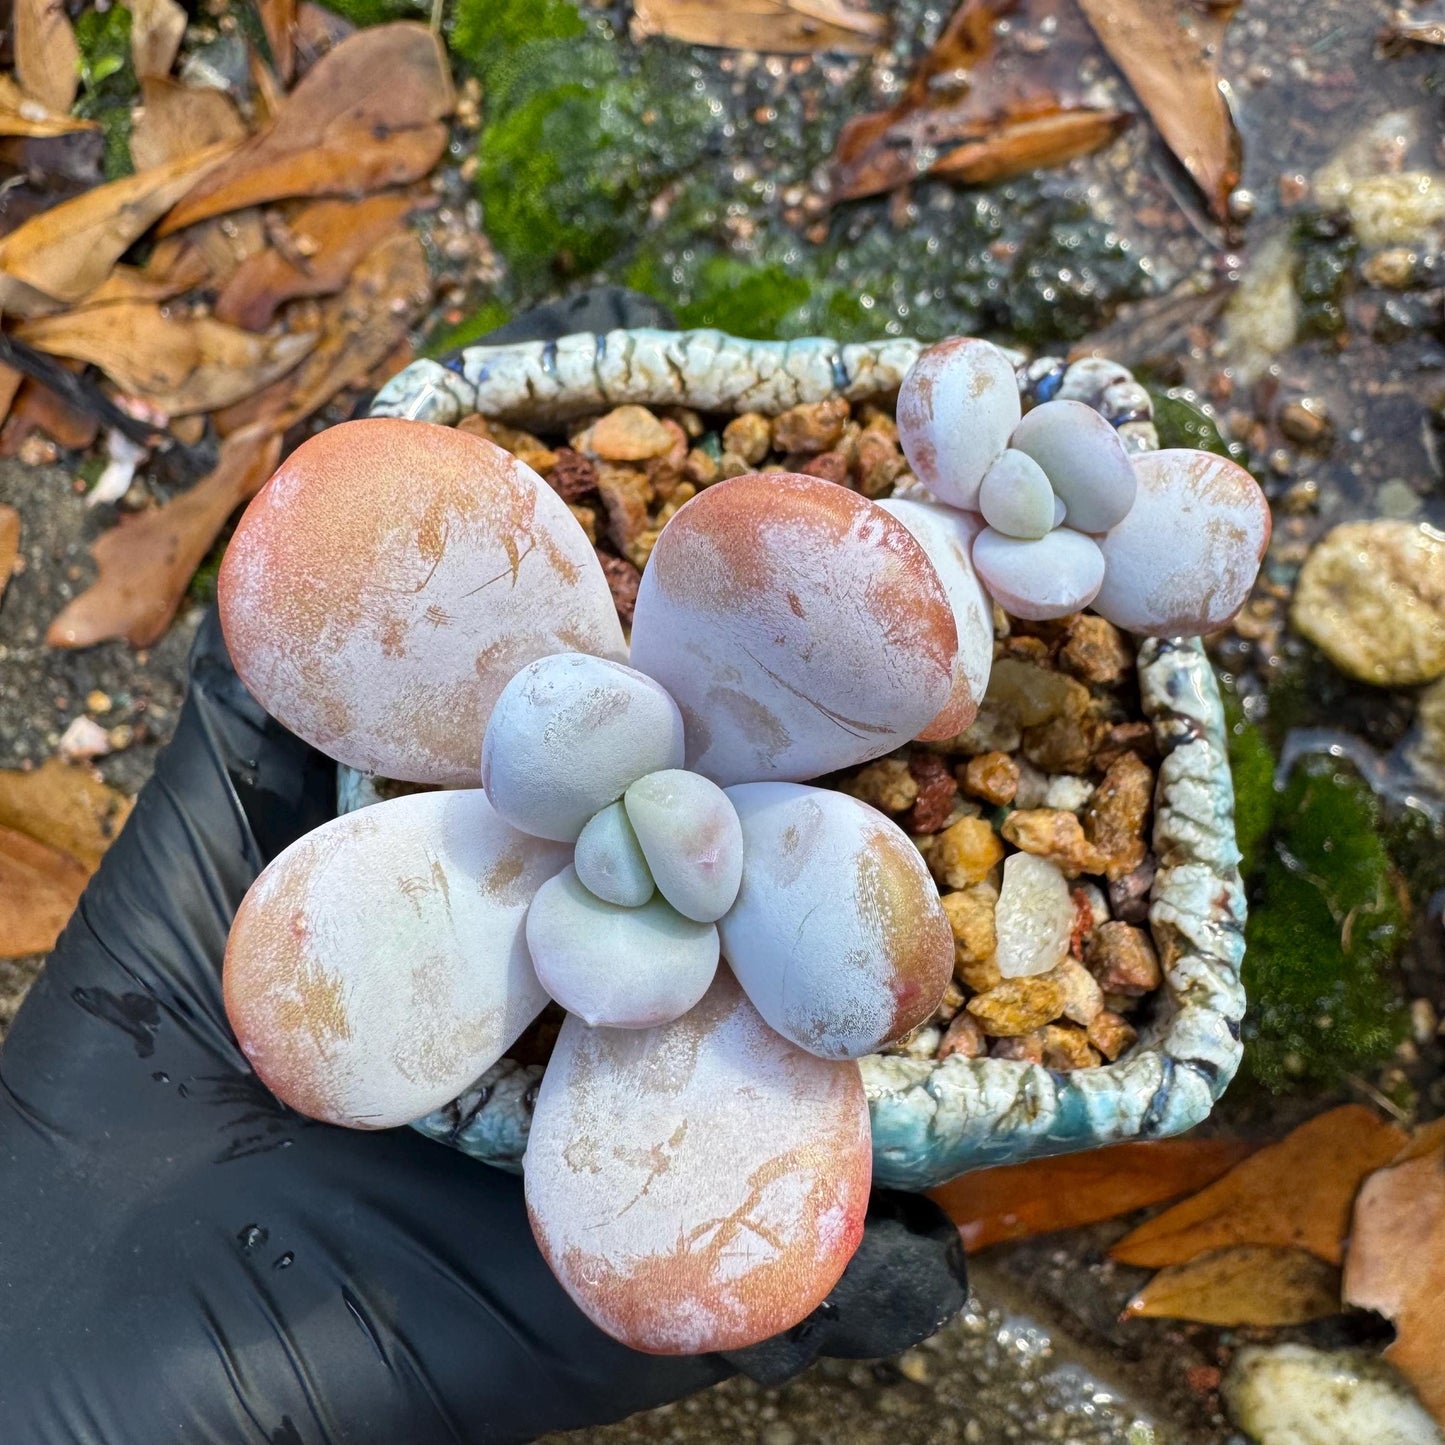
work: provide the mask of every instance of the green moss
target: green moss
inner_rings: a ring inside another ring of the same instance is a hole
[[[499,299],[493,298],[484,302],[470,315],[454,325],[441,331],[423,347],[422,355],[432,358],[440,358],[475,343],[511,319],[511,308]]]
[[[366,27],[402,19],[413,19],[430,12],[430,0],[329,0],[328,8],[359,27]]]
[[[571,0],[458,0],[449,40],[452,50],[473,72],[486,81],[492,80],[497,69],[528,46],[540,41],[568,40],[582,37],[590,28]],[[362,0],[364,4],[379,0]]]
[[[1327,1083],[1384,1059],[1403,1035],[1404,1017],[1393,968],[1403,943],[1406,920],[1381,834],[1377,804],[1364,783],[1333,760],[1318,757],[1302,763],[1281,798],[1273,840],[1254,883],[1244,973],[1251,1005],[1244,1026],[1247,1068],[1255,1078],[1274,1090],[1294,1082]]]
[[[1295,287],[1301,302],[1301,331],[1304,336],[1330,337],[1340,335],[1345,329],[1344,299],[1350,285],[1359,248],[1345,218],[1314,211],[1305,211],[1294,222],[1295,255]]]
[[[1276,760],[1261,730],[1246,718],[1234,693],[1225,692],[1224,699],[1228,739],[1228,756],[1234,785],[1236,834],[1242,857],[1241,872],[1246,878],[1254,873],[1260,860],[1262,850],[1273,828],[1279,801],[1275,784]]]
[[[100,122],[104,139],[103,166],[105,177],[110,181],[132,173],[134,168],[130,152],[131,108],[139,99],[139,88],[132,64],[130,51],[132,20],[130,10],[116,3],[104,12],[87,8],[76,21],[74,26],[79,55],[81,93],[74,108],[77,115]]]

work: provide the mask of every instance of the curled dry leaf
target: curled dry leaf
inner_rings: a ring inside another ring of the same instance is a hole
[[[984,137],[966,141],[931,166],[927,174],[969,184],[986,184],[1034,170],[1056,166],[1100,148],[1121,132],[1131,119],[1125,112],[1080,108],[1055,110],[1036,116],[1006,117]]]
[[[984,1169],[958,1177],[931,1193],[958,1226],[966,1250],[973,1252],[1006,1240],[1019,1239],[1109,1219],[1203,1188],[1250,1154],[1251,1145],[1213,1138],[1124,1143],[1089,1152]]]
[[[0,456],[16,456],[26,438],[40,432],[66,450],[84,449],[92,444],[100,429],[97,417],[54,390],[30,378],[25,378],[18,390],[0,436]]]
[[[132,62],[137,78],[143,82],[149,79],[168,75],[174,63],[187,23],[186,11],[174,0],[125,0],[132,16],[131,39]]]
[[[120,636],[137,646],[149,645],[163,635],[191,579],[231,512],[260,488],[276,466],[280,452],[280,435],[264,424],[224,438],[217,470],[163,507],[124,517],[119,525],[103,534],[91,549],[99,570],[97,581],[56,616],[46,635],[49,646],[80,647]]]
[[[0,419],[8,417],[17,394],[26,378],[23,374],[11,367],[0,364]]]
[[[99,128],[98,122],[71,117],[59,111],[52,110],[35,99],[24,94],[11,77],[0,74],[0,135],[46,138]]]
[[[311,203],[297,213],[284,228],[285,246],[273,245],[245,261],[217,296],[213,314],[220,320],[255,331],[267,327],[280,304],[297,297],[330,295],[343,288],[358,262],[400,226],[420,199],[403,193],[386,193],[356,201],[328,199]]]
[[[1263,1148],[1211,1186],[1143,1224],[1112,1247],[1111,1256],[1124,1263],[1154,1267],[1183,1263],[1206,1251],[1242,1244],[1298,1246],[1335,1265],[1341,1263],[1352,1201],[1362,1178],[1394,1157],[1404,1140],[1403,1132],[1360,1105],[1344,1105],[1312,1119],[1275,1144]]]
[[[1356,1200],[1344,1277],[1344,1298],[1352,1305],[1380,1312],[1395,1324],[1396,1336],[1384,1356],[1407,1378],[1435,1420],[1445,1427],[1445,1121],[1423,1128],[1389,1165],[1379,1169],[1365,1181]]]
[[[143,268],[118,263],[107,278],[86,300],[87,308],[124,302],[160,302],[201,286],[210,278],[210,269],[201,251],[189,247],[170,257],[161,258],[158,249]]]
[[[6,828],[0,828],[0,958],[12,958],[49,951],[71,914],[90,875],[77,861],[24,835]]]
[[[73,103],[79,86],[79,49],[63,0],[13,0],[13,42],[17,77],[24,92],[52,111],[65,113]]]
[[[1188,1262],[1161,1269],[1125,1306],[1122,1317],[1162,1317],[1226,1326],[1287,1326],[1342,1313],[1339,1268],[1296,1246],[1238,1245],[1209,1251]]]
[[[18,511],[9,505],[0,505],[0,599],[4,594],[5,588],[13,572],[18,555],[21,523]]]
[[[823,51],[869,53],[881,42],[886,27],[882,17],[838,0],[638,0],[633,9],[635,35],[639,38],[658,35],[697,45],[778,53],[807,53]]]
[[[123,391],[140,397],[172,415],[211,411],[252,395],[292,369],[317,343],[316,333],[289,334],[281,330],[259,336],[205,316],[179,317],[166,315],[160,307],[146,302],[118,302],[35,319],[17,328],[16,336],[40,350],[93,363],[102,369]]]
[[[272,58],[276,78],[284,85],[289,84],[293,76],[295,65],[295,31],[297,24],[297,0],[258,0],[258,10]]]
[[[1194,0],[1079,0],[1080,7],[1110,56],[1128,80],[1164,140],[1200,188],[1216,218],[1225,219],[1229,195],[1240,177],[1240,145],[1215,65],[1223,35],[1236,6],[1232,3],[1197,4]]]
[[[402,21],[355,33],[322,58],[301,80],[265,130],[246,143],[230,164],[204,178],[164,220],[163,233],[246,206],[287,197],[360,194],[385,186],[408,183],[427,173],[443,153],[447,133],[443,120],[455,105],[450,75],[441,42],[425,26]]]
[[[0,273],[57,300],[75,302],[99,287],[117,260],[182,194],[233,148],[225,144],[205,149],[96,188],[37,215],[0,240]],[[6,310],[16,310],[13,301]]]
[[[159,76],[142,80],[142,109],[131,132],[131,154],[137,167],[149,170],[221,142],[239,143],[246,135],[246,127],[232,100],[222,91],[208,87],[189,87]]]

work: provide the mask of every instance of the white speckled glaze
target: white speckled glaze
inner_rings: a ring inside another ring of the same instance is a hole
[[[974,1168],[1132,1139],[1175,1135],[1203,1119],[1238,1067],[1244,998],[1239,978],[1245,917],[1221,702],[1202,644],[1149,639],[1140,646],[1140,690],[1162,754],[1153,843],[1160,862],[1151,902],[1151,923],[1167,986],[1152,1026],[1129,1053],[1110,1066],[1068,1074],[1021,1062],[953,1057],[943,1062],[873,1055],[859,1061],[872,1116],[874,1178],[880,1184],[921,1190]],[[627,401],[775,414],[795,404],[841,395],[855,401],[889,399],[922,348],[907,339],[846,346],[822,339],[762,344],[707,331],[638,330],[562,338],[558,342],[470,348],[452,365],[418,361],[387,384],[375,400],[378,413],[454,423],[473,410],[536,428]],[[452,1104],[417,1122],[422,1132],[503,1168],[519,1169],[539,1069],[503,1060]],[[1118,364],[1093,357],[1072,364],[1011,354],[1026,396],[1056,396],[1085,402],[1115,419],[1126,451],[1136,457],[1158,447],[1144,392]],[[370,800],[365,781],[343,769],[343,794],[354,807]]]

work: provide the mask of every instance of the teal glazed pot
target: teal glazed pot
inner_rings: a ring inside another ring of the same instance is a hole
[[[1238,1067],[1244,996],[1240,980],[1245,914],[1221,701],[1211,666],[1199,641],[1145,641],[1138,651],[1140,695],[1160,748],[1153,846],[1158,866],[1148,917],[1166,980],[1135,1046],[1113,1064],[1069,1073],[1017,1061],[952,1057],[941,1062],[893,1055],[860,1060],[872,1117],[875,1183],[919,1191],[976,1168],[1184,1131],[1204,1119]],[[375,398],[371,413],[453,425],[475,412],[535,431],[621,404],[681,405],[709,413],[778,412],[839,395],[852,402],[891,400],[922,344],[900,339],[849,346],[818,338],[781,343],[741,340],[716,331],[623,330],[536,342],[469,348],[448,363],[419,360],[390,381]],[[541,1067],[503,1058],[458,1100],[415,1124],[423,1132],[494,1166],[519,1170]],[[1129,450],[1157,447],[1147,393],[1118,364],[1095,358],[1073,363],[1013,354],[1025,406],[1058,396],[1085,401],[1116,425]],[[368,779],[342,768],[342,808],[359,807],[374,797]]]

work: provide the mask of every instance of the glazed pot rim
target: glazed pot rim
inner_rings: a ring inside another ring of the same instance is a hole
[[[860,1061],[873,1124],[875,1183],[894,1187],[927,1189],[970,1169],[1127,1140],[1166,1137],[1200,1123],[1233,1076],[1240,1059],[1245,905],[1233,819],[1233,795],[1221,698],[1201,641],[1149,639],[1139,649],[1140,694],[1160,751],[1152,849],[1158,865],[1148,917],[1165,977],[1154,1019],[1126,1055],[1112,1064],[1064,1073],[1024,1061],[872,1055]],[[903,339],[844,345],[820,337],[790,342],[751,342],[711,330],[672,332],[643,328],[467,349],[449,362],[417,361],[385,384],[370,413],[453,425],[471,413],[538,428],[625,403],[687,406],[707,412],[778,411],[839,396],[853,402],[892,396],[923,344]],[[417,1123],[422,1131],[501,1168],[518,1168],[539,1071],[504,1058],[456,1103]],[[1099,403],[1133,378],[1118,364],[1093,358],[1069,367],[1049,357],[1029,363],[1011,351],[1023,386]],[[1119,428],[1135,451],[1158,446],[1148,417],[1135,414]],[[343,807],[359,806],[358,776],[342,769]]]

